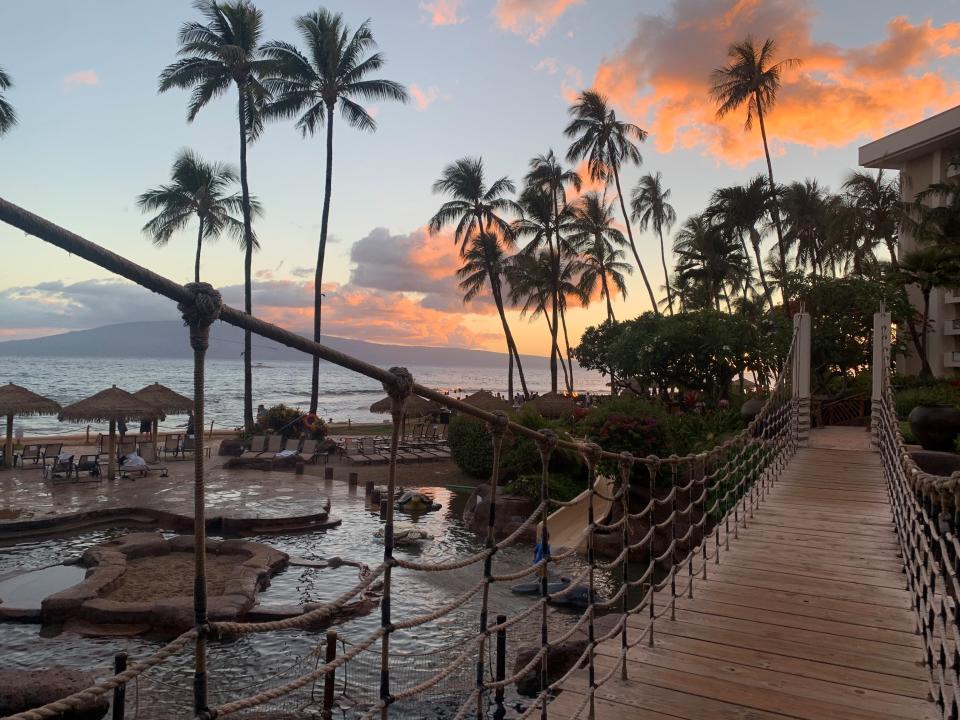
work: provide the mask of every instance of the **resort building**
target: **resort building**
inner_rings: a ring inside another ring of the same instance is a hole
[[[869,168],[894,170],[900,173],[901,194],[904,201],[912,202],[917,194],[933,183],[941,182],[960,174],[960,168],[951,165],[960,151],[960,105],[881,138],[859,148],[859,165]],[[929,362],[934,375],[951,377],[957,375],[960,368],[960,292],[938,288],[931,295],[929,337]],[[915,353],[897,365],[906,374],[917,374],[920,369],[920,360]],[[906,253],[915,248],[915,241],[908,228],[902,228],[900,236],[900,254]],[[912,287],[911,300],[920,307],[920,293]]]

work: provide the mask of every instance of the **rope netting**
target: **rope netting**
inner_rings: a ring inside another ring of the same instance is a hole
[[[193,643],[195,654],[192,700],[195,717],[210,720],[263,708],[302,708],[316,703],[316,687],[328,676],[339,678],[341,698],[352,700],[360,717],[417,716],[403,711],[404,703],[442,700],[452,705],[444,717],[486,717],[491,706],[503,706],[505,688],[533,678],[536,695],[524,704],[520,717],[549,717],[549,700],[575,676],[584,701],[571,717],[594,717],[596,690],[615,677],[628,677],[627,652],[641,643],[654,644],[658,618],[676,618],[677,597],[693,597],[695,577],[705,577],[750,519],[804,436],[810,403],[795,390],[801,322],[797,322],[789,352],[762,409],[744,430],[701,454],[643,457],[605,451],[593,443],[531,429],[419,385],[403,367],[383,370],[223,305],[209,286],[181,286],[0,199],[1,219],[180,303],[195,353],[196,416],[203,418],[203,356],[209,324],[215,317],[382,382],[393,404],[386,498],[395,497],[397,456],[405,403],[415,394],[488,423],[493,442],[493,469],[484,550],[442,562],[420,563],[395,557],[393,504],[388,502],[383,535],[383,561],[357,585],[309,613],[278,621],[254,623],[209,621],[206,615],[203,552],[196,553],[196,628],[123,673],[55,703],[11,717],[17,720],[44,720],[141,676],[143,684],[165,682],[152,673],[142,674]],[[381,584],[380,627],[343,643],[332,656],[317,649],[223,697],[207,686],[207,651],[212,643],[256,634],[309,630],[341,609],[376,580]],[[502,445],[507,436],[534,439],[541,458],[540,502],[518,531],[498,541],[494,532]],[[550,498],[549,466],[553,454],[562,449],[581,454],[588,470],[587,521],[580,535],[566,541],[572,546],[551,548],[550,510],[565,505]],[[393,591],[407,574],[439,574],[465,571],[477,574],[432,611],[399,618]],[[444,617],[456,621],[457,642],[421,653],[400,650],[392,641],[399,632],[407,639]],[[538,590],[523,609],[504,617],[495,616],[492,591],[497,584],[532,576]],[[527,569],[498,568],[498,555],[536,527],[540,560]],[[552,650],[571,641],[583,650],[568,667],[551,667]],[[203,453],[196,452],[196,518],[204,517]],[[612,669],[597,661],[597,646],[608,641],[618,642],[620,650]],[[558,588],[553,582],[580,551],[585,559],[569,584]],[[505,639],[515,662],[494,670],[493,647]],[[617,475],[612,492],[600,481],[601,467]],[[205,547],[200,522],[196,547]],[[351,676],[367,679],[361,688],[351,682]],[[568,609],[558,621],[557,604]],[[379,672],[379,684],[368,681]]]
[[[880,455],[907,578],[907,589],[912,593],[918,633],[922,639],[925,663],[929,668],[930,690],[943,718],[956,719],[960,714],[960,640],[957,623],[960,612],[960,585],[956,574],[960,565],[960,542],[956,533],[960,493],[958,477],[934,476],[920,469],[905,446],[897,414],[891,378],[890,347],[890,316],[882,312],[876,331],[880,336],[880,353],[874,357],[881,365],[879,396],[874,398],[872,412],[873,442]]]

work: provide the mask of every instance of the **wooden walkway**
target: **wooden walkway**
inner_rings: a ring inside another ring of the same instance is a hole
[[[939,716],[928,694],[928,677],[903,576],[878,456],[869,451],[868,435],[863,429],[829,428],[811,433],[811,447],[801,449],[749,524],[721,557],[721,564],[708,567],[708,580],[695,583],[694,600],[679,599],[676,622],[665,616],[655,624],[656,647],[637,646],[629,652],[629,680],[611,679],[597,691],[597,717],[601,720],[707,720],[773,720],[777,719],[838,720],[934,719]],[[549,707],[551,718],[568,718],[583,700],[584,680],[572,681]],[[598,675],[605,675],[620,654],[619,638],[598,647]],[[636,617],[636,627],[642,629],[647,619]]]

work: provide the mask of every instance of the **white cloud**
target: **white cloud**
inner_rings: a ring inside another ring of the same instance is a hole
[[[71,88],[79,86],[94,86],[99,85],[99,78],[95,70],[90,69],[73,72],[64,77],[63,83],[66,88]]]

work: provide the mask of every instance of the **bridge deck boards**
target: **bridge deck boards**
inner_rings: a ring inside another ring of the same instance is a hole
[[[601,720],[634,719],[803,720],[932,719],[939,716],[929,697],[929,680],[900,561],[878,457],[869,451],[867,433],[855,427],[812,431],[810,447],[800,450],[769,494],[717,565],[709,564],[707,578],[694,581],[694,598],[678,598],[675,621],[667,615],[656,621],[654,648],[642,643],[628,652],[628,681],[616,676],[596,691],[596,716]],[[550,718],[568,718],[584,699],[586,679],[579,673],[550,705]],[[598,647],[596,665],[601,678],[618,662],[621,641],[617,638]],[[630,622],[634,637],[648,626],[646,617],[632,616]],[[660,608],[670,599],[662,593],[656,598]]]

